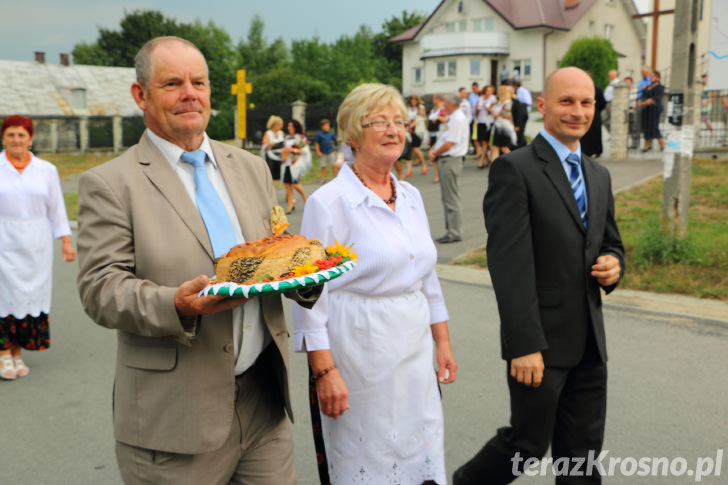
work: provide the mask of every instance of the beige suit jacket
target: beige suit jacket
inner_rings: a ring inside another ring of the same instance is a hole
[[[213,252],[202,218],[173,169],[145,133],[138,144],[119,157],[84,173],[79,182],[78,248],[80,269],[77,284],[85,312],[99,325],[119,331],[114,392],[114,427],[116,440],[135,446],[169,452],[195,454],[214,450],[222,446],[231,429],[234,417],[235,388],[232,311],[182,320],[176,314],[174,295],[179,284],[201,274],[214,275]],[[270,235],[270,208],[277,202],[269,172],[263,160],[241,149],[211,141],[212,149],[232,199],[245,239],[254,240]],[[279,295],[260,297],[263,317],[280,355],[275,373],[288,414],[292,417],[288,387],[288,335]]]

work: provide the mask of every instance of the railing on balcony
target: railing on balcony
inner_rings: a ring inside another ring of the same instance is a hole
[[[430,34],[423,37],[421,44],[421,58],[436,57],[469,54],[496,54],[509,55],[509,36],[507,32],[458,32],[456,33],[444,33]]]

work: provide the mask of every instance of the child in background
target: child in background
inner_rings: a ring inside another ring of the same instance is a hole
[[[334,144],[341,139],[330,131],[330,123],[328,119],[322,119],[320,122],[321,131],[317,135],[315,139],[315,147],[318,158],[321,171],[321,179],[320,184],[323,185],[326,181],[326,169],[327,165],[331,165],[335,178],[337,170],[334,167],[335,156],[334,149]]]

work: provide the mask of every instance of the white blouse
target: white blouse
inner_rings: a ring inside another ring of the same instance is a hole
[[[54,239],[71,234],[57,168],[49,162],[38,158],[33,155],[30,162],[20,174],[7,159],[5,151],[1,151],[0,156],[0,219],[9,219],[46,218],[50,222]]]
[[[395,180],[397,198],[394,212],[371,190],[363,186],[348,164],[344,164],[338,176],[312,194],[305,205],[301,233],[308,238],[319,238],[324,246],[333,245],[335,240],[344,245],[351,245],[358,257],[355,269],[325,284],[321,297],[310,311],[293,304],[294,347],[297,352],[330,349],[327,331],[328,311],[328,292],[345,291],[373,297],[386,297],[421,291],[429,304],[431,324],[447,321],[449,317],[435,268],[437,256],[423,202],[419,191],[409,183]]]
[[[487,110],[497,103],[497,99],[494,95],[490,95],[487,99],[485,96],[480,96],[478,102],[476,106],[477,116],[477,123],[483,123],[489,125],[489,126],[493,124],[494,119],[492,114]]]

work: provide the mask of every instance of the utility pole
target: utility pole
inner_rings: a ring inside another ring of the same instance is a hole
[[[670,72],[670,122],[678,126],[668,139],[668,149],[663,158],[664,173],[663,217],[670,235],[674,238],[686,237],[690,200],[692,159],[694,150],[696,109],[695,105],[697,32],[699,0],[676,0],[674,22],[672,61]]]

